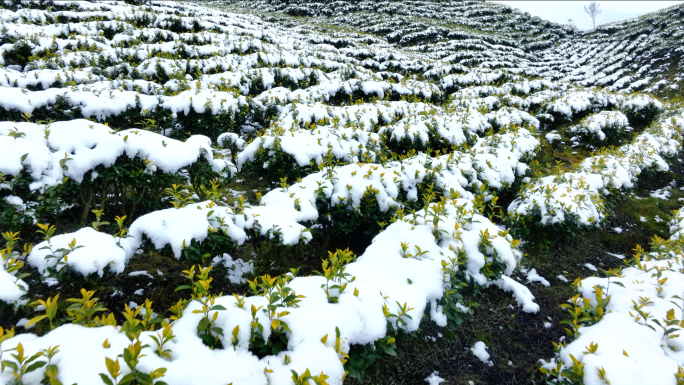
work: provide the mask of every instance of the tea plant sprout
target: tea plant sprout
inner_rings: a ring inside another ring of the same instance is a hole
[[[284,276],[272,277],[268,274],[254,279],[248,282],[253,295],[260,295],[266,298],[267,304],[265,308],[252,305],[251,310],[252,315],[250,347],[254,349],[262,354],[268,352],[272,354],[282,351],[287,344],[287,339],[284,332],[290,330],[288,324],[283,318],[287,316],[290,312],[286,310],[280,310],[281,308],[298,307],[298,303],[306,296],[299,295],[287,285],[296,275],[299,269],[292,269],[290,273]],[[257,311],[260,310],[266,314],[270,322],[271,336],[267,342],[263,337],[263,327],[257,320]]]
[[[161,334],[157,332],[156,336],[151,336],[149,337],[155,341],[156,347],[155,354],[163,358],[171,360],[171,349],[165,349],[164,345],[173,340],[175,337],[172,331],[172,325],[163,320],[162,325],[162,330]]]
[[[6,247],[0,250],[1,263],[3,264],[3,267],[6,272],[16,276],[15,283],[16,283],[21,279],[29,275],[29,273],[23,273],[16,275],[24,265],[20,257],[24,257],[30,253],[33,246],[32,244],[24,244],[23,253],[17,253],[14,249],[19,240],[19,232],[5,232],[1,234],[6,242]],[[23,287],[20,284],[19,287]]]
[[[4,362],[3,361],[3,354],[8,351],[12,351],[15,349],[10,349],[6,350],[2,349],[1,344],[5,341],[15,336],[15,330],[14,328],[10,329],[5,329],[1,327],[0,328],[0,363]],[[0,366],[0,373],[4,371],[5,367],[4,366]]]
[[[67,246],[67,248],[61,248],[54,250],[51,243],[51,239],[56,230],[55,225],[37,223],[39,228],[38,233],[43,235],[43,239],[48,244],[40,249],[44,249],[49,251],[44,258],[47,260],[55,259],[54,265],[48,267],[48,272],[52,275],[60,276],[60,270],[66,266],[68,261],[68,254],[82,247],[81,245],[77,245],[75,237]]]
[[[38,352],[29,357],[25,355],[25,351],[23,346],[20,342],[12,351],[16,352],[10,354],[12,360],[4,360],[0,363],[3,373],[8,367],[12,372],[14,379],[17,383],[21,383],[24,376],[37,370],[45,366],[48,363],[44,361],[37,361],[45,354],[42,352]]]
[[[352,252],[348,249],[344,250],[338,250],[334,252],[336,253],[328,252],[330,257],[322,262],[322,272],[314,272],[326,278],[326,283],[321,286],[324,289],[330,303],[337,303],[339,296],[344,292],[349,282],[354,282],[355,278],[345,272],[345,265],[355,259],[355,257]]]
[[[213,267],[202,267],[193,265],[191,269],[183,271],[184,276],[191,281],[191,285],[183,285],[176,288],[176,291],[183,290],[192,290],[191,298],[201,304],[202,308],[192,311],[196,314],[204,314],[197,327],[197,331],[200,337],[206,345],[213,349],[223,347],[219,337],[223,335],[223,329],[215,325],[219,310],[227,310],[224,306],[215,304],[216,297],[210,294],[211,283],[213,279],[208,275]],[[198,274],[195,274],[195,268],[198,268]]]
[[[58,307],[59,292],[54,298],[50,297],[46,300],[39,299],[30,305],[37,306],[39,305],[45,307],[45,314],[37,316],[33,318],[27,323],[25,327],[27,328],[39,322],[44,319],[48,319],[50,326],[50,330],[53,330],[56,326],[52,323],[57,313]]]
[[[148,385],[166,385],[166,382],[157,379],[164,377],[167,368],[158,368],[149,373],[138,370],[138,365],[141,358],[145,356],[142,351],[148,345],[142,345],[141,341],[137,340],[124,349],[123,354],[119,355],[115,361],[109,358],[105,358],[107,374],[101,373],[100,376],[105,385],[127,385],[131,384]],[[119,381],[118,378],[122,374],[119,362],[120,357],[128,367],[131,372],[125,375]]]
[[[99,319],[95,314],[109,310],[99,303],[99,298],[93,297],[96,291],[88,291],[82,288],[80,292],[82,298],[70,298],[65,301],[71,303],[66,310],[73,323],[82,325],[88,327],[94,327],[99,326]]]

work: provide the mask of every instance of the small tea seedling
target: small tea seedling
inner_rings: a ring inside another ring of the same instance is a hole
[[[68,316],[72,323],[82,325],[88,327],[96,327],[99,323],[92,319],[98,313],[108,310],[102,304],[98,303],[99,298],[92,298],[96,291],[87,291],[84,289],[79,290],[83,298],[70,298],[65,301],[73,303],[66,309]]]
[[[20,343],[12,350],[16,353],[11,353],[10,356],[14,359],[13,361],[7,360],[2,361],[1,366],[3,373],[6,368],[11,368],[15,383],[22,383],[23,376],[43,367],[48,363],[44,361],[38,361],[39,358],[43,356],[43,352],[39,352],[29,357],[25,355],[24,346]]]
[[[34,306],[42,305],[45,309],[45,314],[37,316],[31,319],[25,326],[26,329],[32,325],[36,324],[42,320],[48,318],[50,326],[50,330],[54,330],[55,326],[53,323],[53,319],[55,318],[58,307],[58,299],[60,294],[58,293],[54,298],[50,297],[46,300],[40,299],[30,304]]]
[[[164,349],[164,345],[169,342],[173,340],[175,336],[172,331],[172,324],[168,324],[164,320],[162,324],[163,329],[161,335],[158,331],[156,336],[150,336],[155,342],[157,346],[155,352],[159,357],[171,359],[171,349]]]
[[[183,271],[183,274],[191,281],[191,285],[183,285],[176,288],[176,291],[192,289],[191,299],[202,304],[202,309],[192,310],[196,314],[202,313],[203,317],[200,321],[197,327],[198,334],[205,344],[213,349],[223,347],[221,342],[218,336],[223,336],[223,329],[214,325],[218,316],[218,310],[227,310],[224,306],[214,304],[217,297],[210,294],[211,283],[213,279],[208,275],[213,267],[203,267],[193,265],[191,269]],[[195,267],[197,267],[199,274],[195,274]],[[210,314],[213,310],[214,314]]]
[[[138,340],[137,340],[124,349],[123,353],[118,356],[115,361],[107,357],[105,359],[108,374],[99,373],[100,377],[105,385],[166,385],[165,382],[157,380],[165,375],[167,368],[158,368],[149,373],[145,373],[137,369],[138,361],[146,355],[140,353],[149,345],[144,345]],[[116,379],[121,375],[121,368],[119,362],[119,358],[123,358],[124,362],[131,371],[119,380]]]
[[[329,251],[329,258],[322,261],[322,272],[315,271],[316,274],[326,277],[326,283],[320,286],[325,289],[329,304],[330,303],[337,303],[339,297],[345,290],[349,282],[354,282],[355,278],[345,272],[345,266],[356,258],[354,255],[348,248],[344,250],[338,250],[333,253]]]

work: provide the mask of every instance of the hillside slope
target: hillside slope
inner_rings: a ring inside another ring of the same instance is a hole
[[[683,86],[684,74],[681,43],[684,34],[684,6],[679,5],[631,20],[603,25],[586,32],[533,17],[514,8],[493,2],[471,1],[448,1],[444,2],[418,1],[353,1],[309,2],[305,3],[261,0],[225,2],[235,7],[270,12],[267,20],[280,20],[272,13],[279,13],[316,19],[311,29],[318,23],[324,29],[324,25],[352,28],[378,39],[377,44],[400,47],[405,47],[425,53],[427,58],[471,67],[502,68],[512,72],[554,80],[562,79],[589,86],[599,86],[614,90],[643,90],[666,96],[672,96]],[[336,35],[344,39],[345,33]]]
[[[649,376],[674,385],[684,372],[684,313],[681,307],[684,214],[669,215],[683,204],[681,148],[684,141],[684,111],[681,100],[661,98],[640,91],[682,72],[675,64],[680,34],[674,18],[682,7],[586,34],[493,4],[474,2],[233,2],[197,3],[112,1],[7,1],[0,3],[0,318],[0,384],[132,384],[180,385],[385,383],[475,383],[603,385],[605,377],[614,384],[642,385]],[[641,34],[657,24],[667,40]],[[670,82],[653,91],[675,92]]]

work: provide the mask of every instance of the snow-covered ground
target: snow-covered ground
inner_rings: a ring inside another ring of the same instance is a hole
[[[682,13],[683,7],[587,33],[528,17],[503,6],[477,2],[350,2],[293,4],[262,2],[213,3],[216,7],[160,1],[140,2],[68,2],[3,2],[0,59],[0,221],[5,242],[0,265],[0,300],[18,309],[39,299],[28,291],[26,271],[37,272],[37,283],[54,287],[69,279],[105,279],[121,273],[145,250],[167,251],[181,262],[202,261],[227,268],[229,282],[246,290],[232,294],[211,286],[204,270],[185,272],[193,281],[193,297],[179,303],[162,328],[150,324],[152,305],[131,303],[126,323],[118,325],[114,316],[83,320],[71,306],[69,321],[53,330],[0,329],[1,385],[19,379],[25,384],[39,384],[54,377],[63,383],[93,384],[131,374],[153,375],[169,384],[342,384],[351,345],[393,344],[399,332],[415,332],[425,321],[444,327],[473,308],[454,294],[465,284],[508,291],[523,311],[535,315],[541,309],[527,285],[552,285],[532,266],[522,267],[523,245],[492,215],[499,195],[512,192],[516,198],[499,212],[513,226],[600,228],[607,217],[604,198],[629,191],[644,171],[665,171],[682,146],[683,112],[637,89],[658,90],[668,84],[654,64],[681,54],[678,48],[662,53],[682,32],[659,22]],[[683,218],[679,211],[671,221],[672,239],[623,270],[617,278],[585,277],[572,304],[600,317],[570,338],[544,366],[557,380],[577,357],[585,366],[575,383],[647,383],[646,377],[672,384],[684,359],[679,340],[665,325],[682,319],[680,238]],[[332,249],[319,276],[253,275],[261,261],[233,257],[227,252],[264,241],[281,248],[306,247],[322,230],[350,232],[368,228],[373,240],[358,257]],[[545,145],[562,140],[559,127],[567,127],[576,143],[599,142],[639,129],[633,139],[595,152],[568,171],[544,176],[532,170]],[[28,357],[56,345],[60,351],[35,358],[47,364],[22,374],[20,350]],[[245,201],[246,190],[226,189],[228,182],[248,187],[243,178],[257,178],[268,190]],[[670,39],[653,47],[655,37],[642,34],[619,43],[626,29],[642,30],[649,23],[659,26],[655,35]],[[486,365],[495,366],[484,342],[478,340],[470,351]],[[69,233],[46,224],[77,212]],[[32,250],[16,234],[36,231],[41,234]],[[264,16],[226,12],[246,9],[283,12]],[[162,280],[163,272],[151,270],[127,274]],[[409,11],[418,10],[435,24],[414,21]],[[309,15],[312,23],[297,23],[284,15]],[[424,380],[433,385],[442,382],[436,371]],[[131,360],[137,341],[144,356]],[[134,301],[140,302],[147,289],[138,288]],[[256,354],[260,343],[268,344],[269,352]],[[53,311],[43,297],[39,311]],[[158,341],[173,330],[161,349]],[[229,204],[222,191],[236,198]]]

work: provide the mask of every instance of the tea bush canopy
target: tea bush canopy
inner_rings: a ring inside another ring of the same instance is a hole
[[[491,383],[505,377],[554,384],[684,384],[683,316],[684,269],[681,158],[684,125],[681,6],[586,31],[545,21],[499,3],[465,1],[208,1],[6,1],[0,4],[0,282],[0,384],[315,384],[423,382]]]

